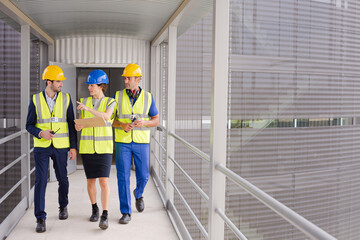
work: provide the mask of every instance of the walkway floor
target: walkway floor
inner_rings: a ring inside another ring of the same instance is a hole
[[[47,227],[47,231],[43,233],[35,233],[36,221],[33,212],[33,203],[24,216],[7,238],[7,240],[54,240],[83,239],[90,240],[94,239],[101,240],[112,240],[116,239],[133,240],[174,240],[178,238],[163,206],[152,179],[150,178],[144,193],[145,209],[142,213],[137,213],[134,203],[134,199],[132,199],[132,206],[133,210],[132,219],[130,223],[126,225],[119,224],[118,221],[121,216],[119,208],[119,204],[116,177],[116,169],[112,167],[110,178],[110,182],[111,194],[109,210],[109,228],[105,230],[101,230],[98,226],[98,222],[94,223],[87,220],[91,214],[91,207],[87,192],[85,175],[83,170],[78,170],[69,176],[70,188],[68,209],[70,217],[66,220],[59,220],[58,215],[57,192],[57,182],[52,182],[48,183],[46,195]],[[135,189],[135,173],[131,170],[131,189]],[[99,195],[98,197],[98,206],[101,201]],[[100,194],[100,188],[98,184],[98,195]]]

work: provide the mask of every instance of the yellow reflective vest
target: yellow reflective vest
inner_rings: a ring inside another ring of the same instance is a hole
[[[84,128],[81,130],[81,134],[79,150],[79,154],[95,154],[93,153],[102,154],[109,154],[113,153],[113,138],[112,125],[113,119],[106,122],[106,126],[102,127],[96,127]],[[104,97],[101,102],[97,111],[105,112],[107,107],[113,102],[116,101],[112,98]],[[93,100],[92,96],[87,98],[81,98],[80,102],[90,108],[93,108]],[[83,119],[88,118],[92,118],[96,116],[87,111],[81,110],[81,115]]]
[[[126,88],[122,91],[117,91],[115,97],[116,102],[117,100],[117,120],[124,123],[131,123],[134,116],[135,116],[144,120],[151,120],[148,114],[152,102],[152,98],[151,93],[142,90],[138,98],[133,106],[131,105],[129,97],[126,92]],[[132,141],[136,143],[150,143],[150,128],[145,126],[141,128],[135,128],[129,132],[125,132],[122,128],[115,128],[115,142],[127,143],[131,143]]]
[[[51,129],[54,131],[57,131],[53,139],[49,140],[43,138],[39,139],[36,137],[34,137],[34,147],[48,148],[52,143],[55,148],[70,148],[69,138],[67,118],[67,111],[70,101],[70,94],[63,94],[62,92],[58,92],[56,98],[53,112],[51,113],[44,95],[43,92],[41,92],[33,96],[33,102],[36,110],[37,120],[35,126],[43,131]]]

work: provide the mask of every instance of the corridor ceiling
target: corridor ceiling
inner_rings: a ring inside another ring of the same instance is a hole
[[[184,0],[9,0],[13,4],[25,14],[54,39],[79,36],[112,35],[118,35],[131,38],[151,41],[166,23]]]

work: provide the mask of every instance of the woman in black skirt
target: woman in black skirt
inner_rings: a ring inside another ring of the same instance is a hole
[[[103,211],[100,220],[99,227],[102,229],[108,229],[108,208],[110,195],[109,180],[110,170],[112,161],[113,145],[112,127],[113,113],[115,105],[114,99],[104,96],[109,80],[105,72],[101,70],[94,70],[88,75],[86,83],[89,84],[88,89],[89,89],[90,97],[80,99],[77,109],[81,111],[79,115],[79,119],[99,117],[104,120],[104,126],[92,127],[85,128],[81,125],[77,124],[75,126],[76,130],[81,132],[79,151],[82,157],[83,164],[87,180],[87,188],[92,206],[92,213],[89,221],[96,222],[99,218],[99,209],[96,202],[96,180],[98,177],[101,190],[101,199]]]

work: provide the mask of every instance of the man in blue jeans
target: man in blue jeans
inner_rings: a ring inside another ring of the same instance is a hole
[[[123,75],[125,78],[125,89],[121,91],[117,91],[114,98],[117,103],[116,112],[116,118],[113,123],[113,127],[115,127],[115,139],[116,161],[118,184],[118,189],[120,204],[120,211],[123,214],[119,221],[120,224],[126,224],[130,222],[132,213],[131,206],[130,177],[131,159],[134,158],[135,171],[137,184],[133,192],[136,202],[137,211],[141,213],[144,209],[143,193],[149,177],[149,154],[150,132],[150,127],[154,127],[158,125],[159,121],[159,115],[152,95],[139,87],[139,83],[142,76],[142,72],[140,68],[137,64],[131,63],[124,70]]]

